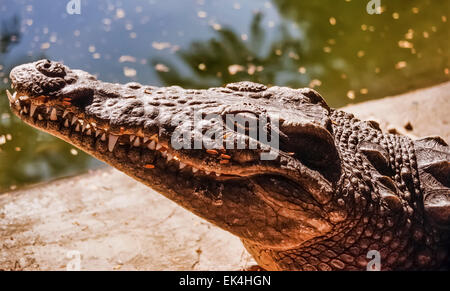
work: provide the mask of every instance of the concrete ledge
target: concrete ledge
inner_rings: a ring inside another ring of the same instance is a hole
[[[254,264],[253,260],[245,251],[239,239],[201,219],[157,193],[115,169],[107,168],[79,176],[60,180],[0,196],[0,269],[15,269],[64,270],[78,252],[81,256],[81,269],[86,270],[111,270],[115,269],[130,270],[235,270]]]
[[[256,264],[243,247],[239,239],[192,214],[150,189],[112,168],[106,168],[75,177],[64,179],[1,195],[0,200],[0,270],[65,270],[67,265],[76,267],[78,254],[81,270],[238,270]],[[384,129],[392,129],[416,136],[439,135],[449,142],[450,138],[450,82],[433,87],[402,95],[345,107],[344,109],[364,119],[377,119]],[[404,125],[409,122],[413,130],[404,129]]]

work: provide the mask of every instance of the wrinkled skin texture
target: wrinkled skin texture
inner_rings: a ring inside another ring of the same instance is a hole
[[[187,90],[177,87],[159,88],[132,83],[123,85],[102,82],[86,72],[71,69],[57,62],[43,60],[14,68],[10,75],[16,94],[10,97],[11,110],[27,123],[67,141],[151,187],[196,214],[239,237],[260,266],[268,270],[365,270],[368,262],[367,252],[374,249],[381,254],[381,270],[448,269],[449,254],[450,198],[450,147],[438,137],[413,141],[406,137],[382,133],[376,123],[361,121],[349,114],[329,108],[321,96],[313,90],[266,86],[248,82],[230,84],[225,87],[202,90]],[[256,140],[257,149],[223,148],[221,144],[212,149],[175,149],[171,144],[177,130],[184,129],[194,139],[205,142],[204,130],[224,130],[225,135],[250,141],[247,133],[211,120],[202,120],[203,128],[193,127],[194,111],[203,115],[216,114],[224,120],[229,113],[258,119],[263,116],[280,122],[269,129],[279,134],[279,149]],[[277,153],[274,160],[261,160],[260,153],[269,151]]]

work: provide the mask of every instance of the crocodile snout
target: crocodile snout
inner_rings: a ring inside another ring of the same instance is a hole
[[[19,94],[31,97],[38,97],[42,95],[50,96],[54,96],[64,87],[69,84],[73,84],[77,79],[76,75],[72,74],[70,70],[62,64],[58,62],[54,62],[45,59],[33,63],[21,65],[13,68],[9,75],[12,82],[12,86]]]

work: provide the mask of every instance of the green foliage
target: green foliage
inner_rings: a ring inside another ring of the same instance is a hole
[[[384,12],[380,15],[369,15],[366,11],[366,1],[338,1],[334,0],[308,1],[274,0],[273,2],[284,19],[276,29],[275,37],[268,38],[268,28],[262,26],[263,15],[259,12],[254,15],[247,41],[242,39],[239,32],[226,28],[216,31],[214,37],[206,41],[194,41],[189,48],[179,51],[178,56],[189,70],[185,70],[164,59],[153,59],[151,64],[164,63],[169,68],[169,72],[156,72],[164,84],[198,88],[222,85],[231,82],[246,80],[260,82],[264,84],[297,87],[314,87],[326,98],[330,105],[337,107],[352,102],[354,96],[359,101],[397,94],[410,90],[424,87],[449,80],[448,70],[450,66],[449,55],[448,26],[446,22],[448,18],[448,1],[426,1],[420,0],[408,1],[408,5],[401,1],[382,1]]]

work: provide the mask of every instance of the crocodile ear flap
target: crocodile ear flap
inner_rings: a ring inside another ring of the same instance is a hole
[[[312,123],[307,124],[297,125],[289,125],[283,124],[282,129],[284,136],[280,141],[280,149],[291,154],[306,166],[321,173],[328,181],[334,181],[339,178],[340,172],[340,159],[334,141],[333,137],[329,129],[323,125]]]
[[[450,161],[439,161],[429,165],[419,170],[421,171],[421,176],[424,176],[426,181],[423,186],[425,190],[424,197],[424,208],[427,215],[436,223],[450,228]]]
[[[435,137],[426,138],[414,141],[420,178],[421,185],[424,190],[423,196],[425,213],[430,219],[438,225],[448,228],[450,227],[450,148],[441,138]]]

